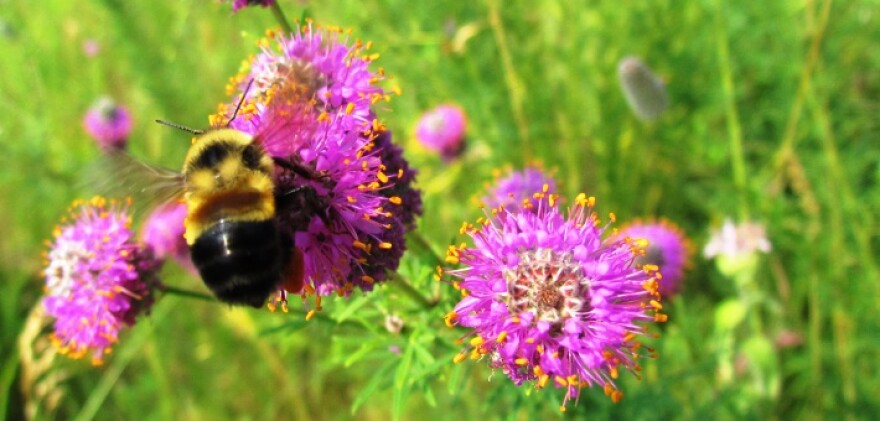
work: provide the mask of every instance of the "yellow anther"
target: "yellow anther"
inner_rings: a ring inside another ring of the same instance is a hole
[[[567,380],[566,379],[558,375],[554,377],[554,380],[558,383],[563,386],[567,386],[568,384]]]
[[[350,203],[356,203],[356,198],[352,196],[347,196],[347,201]]]
[[[474,347],[478,347],[484,343],[483,337],[477,336],[470,340],[470,345]]]
[[[504,342],[504,341],[508,335],[507,331],[502,331],[498,336],[496,339],[496,342],[500,344],[500,343]]]
[[[461,363],[463,361],[467,358],[467,352],[463,352],[458,354],[453,358],[453,362],[457,364],[457,363]]]
[[[655,300],[650,300],[649,303],[654,309],[658,310],[662,310],[663,306],[662,305],[659,301]]]
[[[389,202],[396,205],[401,205],[402,203],[402,199],[399,197],[397,196],[393,196],[389,198]]]
[[[306,314],[305,319],[308,321],[312,319],[316,313],[316,310],[312,309]]]
[[[379,246],[380,249],[384,249],[387,250],[392,248],[394,246],[389,242],[380,242],[378,246]]]
[[[368,275],[363,275],[361,278],[362,281],[368,284],[373,284],[375,281],[376,280],[372,277]]]
[[[539,377],[538,383],[538,387],[540,388],[544,388],[546,385],[549,379],[549,375],[545,374]]]
[[[451,312],[445,316],[444,319],[445,323],[447,327],[451,327],[455,326],[453,322],[458,318],[458,316],[455,312]]]
[[[662,323],[668,321],[668,315],[659,313],[656,313],[655,316],[655,321],[659,323]]]
[[[524,358],[519,358],[515,360],[515,364],[518,365],[523,366],[528,364],[528,360]]]
[[[353,111],[355,107],[355,105],[354,103],[350,103],[346,106],[345,113],[348,115],[350,115]]]

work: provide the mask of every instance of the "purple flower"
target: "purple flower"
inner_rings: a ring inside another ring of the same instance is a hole
[[[151,213],[141,228],[141,241],[151,247],[156,257],[160,259],[171,258],[179,263],[191,273],[196,274],[197,272],[191,260],[189,248],[184,237],[184,221],[187,215],[187,208],[185,204],[175,202],[158,207]]]
[[[238,117],[231,122],[231,127],[252,134],[271,156],[298,170],[280,167],[275,180],[277,189],[291,206],[278,205],[278,220],[302,253],[305,269],[305,293],[348,295],[354,287],[370,291],[374,284],[385,280],[387,271],[396,269],[405,246],[404,233],[421,211],[421,198],[411,185],[415,174],[390,139],[390,135],[371,110],[374,103],[387,100],[389,96],[376,84],[384,77],[368,70],[368,65],[377,56],[363,53],[370,45],[347,46],[340,38],[340,31],[317,29],[307,26],[291,36],[277,38],[277,50],[267,46],[252,62],[249,70],[233,78],[232,88],[242,90],[253,80]],[[220,106],[220,114],[213,117],[214,125],[228,120],[238,101]]]
[[[627,102],[633,112],[641,121],[654,121],[668,108],[668,98],[664,82],[647,66],[639,59],[635,57],[626,57],[619,63],[618,74],[623,92]]]
[[[661,295],[665,298],[671,297],[679,291],[685,268],[689,266],[692,253],[692,247],[681,229],[674,224],[665,220],[658,221],[644,222],[639,221],[628,225],[619,231],[618,238],[624,238],[628,237],[633,240],[644,239],[648,243],[643,255],[637,257],[634,262],[638,268],[647,264],[659,266],[658,282]]]
[[[416,136],[420,143],[428,149],[439,153],[443,159],[449,161],[459,156],[464,149],[466,129],[466,117],[463,110],[459,106],[450,104],[443,104],[423,114],[417,125]]]
[[[544,196],[534,211],[511,213],[502,218],[495,216],[476,226],[467,225],[465,230],[473,239],[473,248],[451,246],[447,254],[447,262],[464,266],[448,273],[459,279],[454,284],[464,297],[446,317],[447,325],[456,324],[474,329],[470,341],[472,359],[486,359],[491,367],[503,370],[517,385],[532,380],[541,389],[549,383],[567,389],[565,401],[578,396],[579,389],[597,384],[616,402],[623,396],[614,383],[620,369],[637,372],[641,344],[637,339],[646,332],[644,323],[667,319],[661,312],[654,266],[637,269],[631,263],[640,252],[637,243],[625,240],[602,241],[604,231],[592,209],[596,200],[580,194],[566,219],[556,207],[557,195]],[[464,351],[455,358],[457,363],[468,357]]]
[[[538,168],[528,168],[521,171],[510,172],[506,177],[497,180],[487,196],[483,200],[489,208],[495,208],[502,206],[511,213],[516,213],[521,209],[534,209],[537,204],[534,194],[557,194],[556,181]]]
[[[268,7],[275,4],[275,0],[233,0],[233,11],[236,12],[241,9],[250,6],[256,6],[258,5],[264,7]]]
[[[77,359],[91,353],[93,363],[100,364],[104,356],[118,340],[119,331],[124,327],[133,325],[138,315],[149,310],[153,300],[153,289],[159,285],[157,274],[160,264],[154,257],[150,247],[135,244],[126,208],[111,203],[109,207],[103,198],[96,198],[86,203],[75,201],[70,223],[57,228],[47,256],[45,297],[43,303],[49,315],[55,319],[52,341],[63,354]]]
[[[132,129],[133,124],[131,116],[126,108],[105,97],[100,99],[89,108],[84,118],[84,126],[86,130],[96,141],[101,149],[106,151],[116,149],[121,149],[125,148],[128,137]]]

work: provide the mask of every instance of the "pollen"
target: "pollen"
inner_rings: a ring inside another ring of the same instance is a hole
[[[401,205],[402,203],[402,199],[399,197],[397,196],[393,196],[389,198],[389,202],[396,205]]]

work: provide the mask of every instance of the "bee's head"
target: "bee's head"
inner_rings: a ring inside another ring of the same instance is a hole
[[[185,160],[183,172],[188,181],[198,186],[213,188],[235,188],[252,183],[252,178],[257,175],[261,176],[273,177],[274,167],[272,160],[259,145],[255,144],[252,137],[246,133],[233,129],[223,128],[209,130],[197,137],[195,142],[190,149]]]

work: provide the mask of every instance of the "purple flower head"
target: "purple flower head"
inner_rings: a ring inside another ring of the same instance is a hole
[[[278,166],[275,179],[276,188],[293,207],[279,202],[277,218],[303,255],[305,276],[304,294],[347,295],[355,288],[371,290],[375,282],[385,281],[386,271],[396,269],[404,248],[404,233],[421,211],[421,198],[411,185],[414,175],[371,108],[374,103],[389,99],[383,89],[375,85],[383,76],[367,70],[375,55],[363,55],[369,44],[349,46],[340,37],[341,31],[306,26],[289,37],[277,37],[277,49],[272,49],[267,41],[261,54],[255,57],[247,71],[233,78],[232,88],[242,90],[250,84],[241,111],[230,127],[252,134],[273,158],[287,164]],[[227,121],[236,103],[221,105],[220,114],[213,117],[213,125]]]
[[[153,289],[159,285],[157,272],[161,264],[155,259],[149,246],[142,246],[135,243],[126,208],[111,203],[109,207],[103,198],[96,198],[86,203],[75,202],[71,222],[57,228],[47,256],[45,297],[42,301],[48,314],[55,319],[53,341],[61,353],[77,359],[91,353],[93,363],[100,364],[104,356],[118,340],[119,331],[125,326],[133,325],[138,315],[149,310],[153,300]]]
[[[638,221],[628,225],[619,232],[618,237],[634,240],[644,239],[648,243],[643,255],[637,257],[634,262],[638,268],[648,264],[659,266],[658,282],[661,295],[665,298],[671,297],[679,291],[684,271],[690,264],[690,258],[692,254],[692,247],[681,229],[671,222],[660,220],[662,221],[642,222]]]
[[[275,4],[275,0],[233,0],[233,11],[236,12],[241,9],[250,6],[257,6],[268,7]]]
[[[185,204],[175,202],[166,204],[155,209],[143,224],[141,231],[141,241],[152,248],[156,257],[160,259],[172,258],[193,274],[197,272],[191,260],[189,248],[184,237],[184,223],[187,213],[187,208]]]
[[[483,198],[484,203],[491,208],[502,206],[511,213],[516,213],[521,209],[533,209],[538,205],[534,194],[557,194],[556,181],[538,168],[528,168],[521,171],[510,172],[506,177],[498,179],[495,184],[490,190],[489,195]]]
[[[420,143],[428,149],[439,153],[441,157],[448,161],[453,159],[460,155],[465,146],[466,124],[466,117],[464,111],[459,106],[450,104],[443,104],[423,114],[417,125],[416,136]]]
[[[131,116],[126,108],[105,97],[98,100],[90,107],[85,116],[83,122],[86,130],[96,141],[101,149],[106,151],[116,149],[123,149],[126,145],[128,137],[132,129],[133,123]]]
[[[593,211],[595,200],[580,194],[566,219],[556,206],[557,195],[544,196],[534,211],[510,212],[496,209],[487,221],[477,226],[466,225],[464,229],[473,239],[474,247],[449,247],[447,262],[461,264],[461,269],[448,271],[456,280],[453,285],[462,292],[463,298],[446,317],[447,324],[471,327],[471,359],[485,359],[491,367],[500,369],[517,384],[534,381],[539,389],[550,383],[567,390],[565,401],[578,396],[579,389],[597,384],[616,402],[623,396],[614,383],[620,369],[638,372],[639,336],[645,333],[645,323],[667,319],[661,312],[654,268],[637,269],[631,263],[641,251],[636,243],[626,240],[602,240],[604,230]],[[468,353],[464,351],[455,358],[456,362],[464,360]],[[506,213],[506,217],[498,218],[496,213]]]

